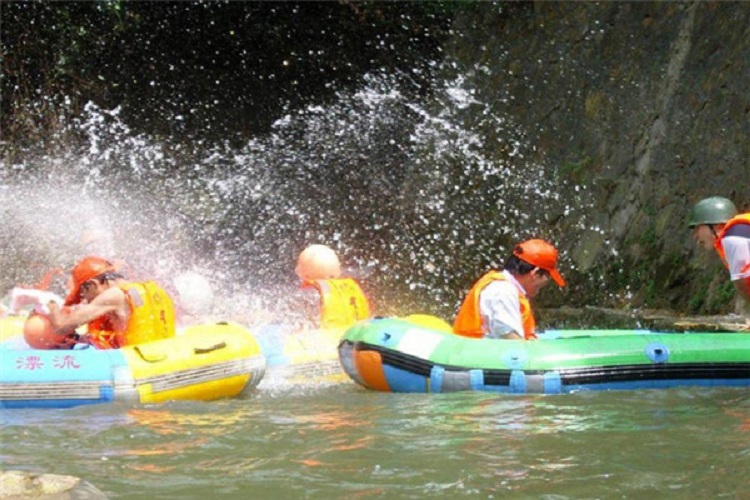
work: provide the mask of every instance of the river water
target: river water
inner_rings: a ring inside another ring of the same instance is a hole
[[[211,402],[177,402],[155,406],[102,405],[61,410],[2,410],[2,468],[75,475],[86,479],[112,498],[422,498],[426,497],[525,498],[742,498],[747,496],[747,476],[750,471],[750,399],[745,389],[711,389],[699,388],[651,391],[587,392],[564,395],[520,396],[470,392],[447,394],[396,394],[371,392],[350,383],[309,388],[267,387],[262,383],[253,394],[240,399]]]

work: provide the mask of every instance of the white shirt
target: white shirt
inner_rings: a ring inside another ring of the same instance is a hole
[[[523,338],[524,334],[523,323],[520,308],[519,294],[526,295],[525,291],[509,271],[502,271],[507,280],[495,280],[483,289],[479,297],[479,311],[485,333],[484,338],[500,338],[514,331]]]
[[[725,236],[721,241],[729,269],[731,280],[735,281],[745,278],[750,277],[750,239],[740,236]]]

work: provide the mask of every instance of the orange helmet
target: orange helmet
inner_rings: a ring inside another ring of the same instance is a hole
[[[317,244],[313,244],[304,249],[300,254],[297,262],[296,273],[302,280],[306,281],[322,279],[334,279],[339,277],[341,273],[341,269],[340,262],[335,252],[328,246]]]
[[[69,293],[65,301],[65,305],[69,306],[80,302],[80,286],[84,283],[105,273],[110,272],[116,272],[116,267],[110,262],[102,258],[93,256],[89,256],[80,261],[71,272],[71,278],[69,286]]]
[[[544,240],[538,239],[531,239],[518,244],[514,249],[513,254],[517,257],[534,266],[536,266],[549,272],[552,278],[558,286],[565,287],[565,281],[557,269],[558,259],[558,252],[556,248]]]
[[[47,350],[54,349],[71,349],[75,343],[71,335],[65,335],[56,333],[53,328],[49,317],[37,314],[33,314],[25,321],[23,330],[25,342],[33,349],[43,349]]]

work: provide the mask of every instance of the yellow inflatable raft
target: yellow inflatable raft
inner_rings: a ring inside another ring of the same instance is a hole
[[[67,350],[21,350],[0,346],[0,407],[62,407],[118,401],[141,403],[157,403],[170,400],[210,400],[237,396],[257,386],[265,372],[265,359],[255,338],[246,328],[239,324],[221,323],[194,325],[176,337],[110,350],[98,350],[91,348]],[[3,328],[12,330],[16,328],[14,323],[5,321]],[[4,344],[13,343],[12,332]]]

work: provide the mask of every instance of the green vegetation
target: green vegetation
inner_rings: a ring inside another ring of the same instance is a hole
[[[700,312],[706,300],[707,293],[705,288],[700,288],[696,293],[691,296],[688,302],[688,308],[691,313],[695,313]]]
[[[588,179],[590,170],[593,165],[593,158],[586,156],[580,159],[567,162],[559,167],[559,172],[562,178],[571,180],[576,183],[581,183]]]
[[[716,291],[714,295],[714,299],[711,304],[714,311],[711,311],[717,313],[732,303],[736,293],[734,284],[728,279],[717,286]]]

